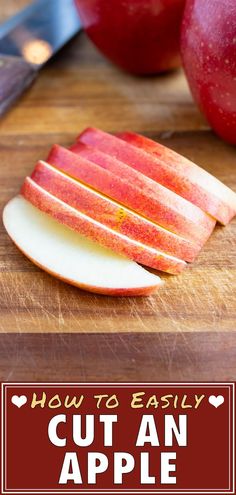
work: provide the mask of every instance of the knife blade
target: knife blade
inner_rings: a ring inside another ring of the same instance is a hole
[[[38,0],[1,25],[0,26],[0,116],[4,114],[8,108],[12,105],[29,85],[33,82],[42,66],[75,35],[80,31],[81,25],[76,7],[73,0]]]

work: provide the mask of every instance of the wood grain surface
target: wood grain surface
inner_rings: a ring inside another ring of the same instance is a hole
[[[166,286],[148,298],[115,298],[95,295],[76,289],[56,280],[35,267],[18,251],[9,239],[1,223],[0,235],[0,376],[9,379],[62,379],[63,372],[66,379],[177,379],[217,379],[236,378],[236,221],[226,228],[218,227],[196,262],[178,277],[165,276]],[[25,175],[30,173],[36,161],[45,157],[52,143],[69,144],[84,127],[93,125],[112,132],[130,129],[154,138],[189,157],[214,174],[236,191],[236,151],[215,136],[194,104],[182,71],[150,78],[135,78],[120,71],[105,60],[84,36],[80,34],[65,47],[43,70],[35,83],[19,102],[0,122],[0,208],[18,192]],[[21,3],[0,0],[2,18],[8,17]]]
[[[27,334],[1,335],[0,340],[0,378],[4,381],[56,381],[60,382],[115,381],[218,381],[236,381],[236,375],[235,365],[236,359],[236,344],[235,333],[229,332],[206,332],[200,334],[193,332],[191,333],[174,333],[104,334]]]

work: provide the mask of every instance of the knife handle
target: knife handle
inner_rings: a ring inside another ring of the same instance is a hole
[[[19,97],[24,91],[33,81],[37,75],[37,71],[21,57],[6,56],[0,54],[0,116],[2,116],[6,111]]]

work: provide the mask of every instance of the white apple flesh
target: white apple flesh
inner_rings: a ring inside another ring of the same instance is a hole
[[[24,254],[35,264],[52,275],[68,283],[91,292],[116,296],[148,295],[163,284],[159,277],[147,271],[137,264],[90,240],[58,222],[38,209],[20,195],[10,201],[6,206],[3,213],[3,219],[4,225],[11,239]]]
[[[121,233],[130,238],[180,259],[186,261],[193,261],[200,250],[200,246],[192,243],[188,240],[176,235],[143,217],[137,214],[131,210],[96,191],[85,184],[64,174],[50,165],[42,161],[37,163],[31,176],[31,179],[48,192],[65,203],[111,229]]]
[[[49,215],[60,223],[68,227],[82,235],[119,254],[148,267],[174,274],[180,273],[186,266],[185,262],[177,258],[168,255],[164,253],[132,239],[109,228],[65,203],[65,202],[57,198],[45,190],[30,178],[27,176],[20,191],[23,197],[40,210]]]

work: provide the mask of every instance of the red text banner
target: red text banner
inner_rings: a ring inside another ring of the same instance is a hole
[[[234,493],[235,449],[234,441],[235,401],[233,383],[99,383],[3,383],[1,391],[1,494],[34,493],[40,494],[49,493],[128,493],[132,494],[147,493]]]

